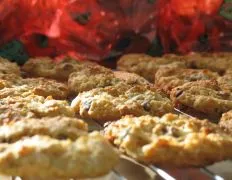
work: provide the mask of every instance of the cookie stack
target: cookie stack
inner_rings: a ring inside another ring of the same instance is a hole
[[[88,133],[88,126],[84,121],[77,118],[74,111],[71,107],[68,98],[70,93],[67,85],[64,81],[73,70],[71,68],[81,66],[79,62],[73,61],[63,62],[56,65],[50,60],[46,59],[40,63],[33,60],[32,66],[33,70],[31,72],[34,78],[29,78],[23,77],[19,67],[5,59],[0,59],[0,150],[0,173],[12,176],[20,176],[24,178],[58,179],[61,178],[80,178],[95,177],[103,175],[109,172],[117,163],[119,158],[118,154],[106,139],[97,132]],[[28,69],[27,64],[23,68]],[[56,75],[60,73],[60,76]]]

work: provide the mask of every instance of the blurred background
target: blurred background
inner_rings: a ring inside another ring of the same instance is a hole
[[[109,63],[113,65],[116,58],[125,53],[147,53],[154,56],[159,56],[165,53],[174,53],[183,54],[195,51],[232,51],[232,0],[189,0],[187,1],[179,0],[79,0],[9,0],[0,0],[0,55],[22,65],[29,57],[40,56],[49,56],[58,59],[64,55],[74,56],[83,60],[87,59]]]

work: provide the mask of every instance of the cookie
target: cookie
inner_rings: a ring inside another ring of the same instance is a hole
[[[172,104],[168,98],[163,94],[154,88],[150,86],[134,85],[134,86],[122,83],[117,85],[104,88],[97,88],[90,91],[85,92],[81,93],[72,101],[71,106],[74,110],[78,114],[83,118],[88,118],[100,121],[109,121],[116,120],[120,118],[125,115],[131,114],[132,115],[138,116],[150,114],[151,115],[162,115],[173,110]]]
[[[91,90],[95,88],[101,88],[115,85],[121,82],[125,82],[127,84],[150,84],[145,79],[135,74],[120,71],[116,71],[114,72],[111,70],[101,66],[94,66],[96,67],[91,66],[93,67],[84,68],[81,70],[77,72],[72,73],[69,77],[68,84],[69,90],[74,94],[78,94],[78,93]]]
[[[88,91],[93,89],[96,88],[105,87],[113,85],[118,83],[120,80],[115,77],[113,71],[110,70],[101,66],[94,66],[96,67],[92,67],[84,68],[81,70],[77,72],[72,73],[69,77],[68,84],[69,89],[73,94],[77,94],[84,91]]]
[[[56,73],[54,69],[55,65],[55,63],[51,58],[47,57],[38,57],[36,58],[32,58],[27,61],[22,67],[22,69],[27,75],[28,76],[32,77],[32,76],[50,78],[55,78],[56,74],[54,73]]]
[[[148,85],[150,84],[149,81],[148,81],[144,78],[134,73],[131,73],[123,71],[115,71],[113,72],[115,77],[123,81],[127,84],[136,85],[140,84],[141,85]]]
[[[227,131],[228,132],[232,133],[232,110],[229,111],[223,114],[219,122],[220,127],[221,127]]]
[[[143,77],[151,82],[155,81],[154,80],[154,76],[158,69],[161,68],[173,67],[184,68],[186,67],[185,62],[180,59],[176,58],[177,59],[171,58],[167,58],[153,57],[143,54],[129,54],[121,57],[117,64],[117,69],[122,71],[126,71],[130,72],[135,73]]]
[[[41,78],[27,78],[25,79],[21,78],[17,78],[14,80],[0,80],[0,85],[2,81],[3,82],[3,86],[2,90],[0,87],[0,98],[4,98],[10,96],[21,96],[23,97],[34,94],[35,95],[39,95],[45,97],[51,96],[56,99],[66,99],[69,93],[68,88],[64,83],[58,82],[54,80]]]
[[[12,87],[14,85],[19,85],[17,84],[21,83],[22,77],[19,76],[15,74],[1,74],[0,72],[0,89]]]
[[[0,144],[0,173],[5,175],[14,176],[18,176],[26,178],[39,178],[44,179],[75,178],[88,178],[95,177],[107,174],[117,163],[119,159],[117,152],[113,148],[99,133],[93,131],[93,133],[80,137],[74,141],[68,140],[59,140],[45,136],[35,136],[23,139],[12,144]]]
[[[232,69],[232,53],[196,53],[189,55],[185,56],[186,62],[187,62],[187,66],[191,68],[202,69],[208,69],[219,73],[220,74],[224,74],[228,69]]]
[[[166,94],[170,94],[171,90],[176,87],[179,86],[180,86],[188,82],[192,82],[202,80],[207,80],[216,79],[220,76],[216,73],[206,69],[202,70],[192,69],[172,68],[162,68],[158,70],[155,76],[155,85],[159,88],[163,90]]]
[[[231,75],[228,71],[227,74],[226,74],[223,76],[217,78],[217,81],[221,88],[226,91],[232,92],[232,73]]]
[[[0,143],[13,143],[17,141],[26,137],[31,137],[35,135],[44,135],[49,136],[53,138],[62,140],[65,139],[69,139],[74,140],[81,136],[86,135],[87,135],[88,131],[88,127],[86,123],[84,121],[74,118],[67,117],[61,116],[57,116],[55,117],[45,117],[41,119],[31,118],[24,118],[20,119],[20,121],[11,122],[7,124],[0,126]]]
[[[57,73],[57,77],[58,79],[62,79],[67,80],[70,74],[74,72],[76,72],[84,68],[92,67],[97,66],[98,66],[98,64],[93,62],[87,61],[82,61],[68,57],[65,58],[65,59],[60,62],[56,65],[55,69]]]
[[[10,62],[8,59],[3,59],[5,58],[0,57],[0,74],[14,74],[19,76],[21,75],[19,66],[15,63]]]
[[[181,109],[184,107],[191,108],[197,111],[202,112],[209,115],[214,115],[219,116],[223,113],[228,111],[232,109],[232,95],[229,91],[224,91],[217,82],[217,81],[210,80],[206,81],[199,81],[187,83],[181,86],[179,86],[175,88],[171,91],[171,99],[176,107]]]
[[[42,96],[44,97],[51,96],[56,99],[67,99],[69,93],[68,88],[68,87],[66,84],[49,79],[41,78],[27,78],[22,80],[22,85],[26,85],[28,86],[28,90],[31,90],[33,94]]]
[[[62,81],[67,81],[70,74],[72,73],[80,70],[87,66],[95,65],[94,63],[83,61],[79,61],[68,57],[63,60],[59,62],[53,62],[55,61],[48,57],[36,57],[38,58],[33,58],[26,62],[22,68],[23,71],[26,72],[27,76],[32,77],[32,76],[37,77],[42,77],[54,79]]]
[[[8,123],[8,122],[20,120],[22,118],[38,118],[49,117],[62,116],[72,117],[76,116],[72,108],[70,107],[68,102],[63,100],[55,100],[50,97],[45,98],[41,96],[31,95],[30,96],[22,97],[14,96],[16,97],[9,97],[1,99],[0,100],[0,124]]]
[[[24,85],[18,85],[20,86],[16,86],[4,88],[0,90],[0,99],[2,99],[8,97],[12,97],[16,96],[25,97],[32,95],[33,95],[32,88],[28,87],[30,86]]]
[[[207,120],[200,120],[180,115],[171,114],[167,114],[162,117],[144,116],[138,117],[126,116],[119,120],[111,123],[105,128],[104,133],[106,138],[119,148],[119,150],[134,158],[139,161],[149,164],[153,164],[166,167],[170,166],[173,167],[188,167],[192,166],[197,167],[201,167],[220,161],[231,158],[232,154],[231,150],[232,146],[232,137],[224,132],[220,127],[215,124],[211,123]]]
[[[228,69],[225,73],[224,75],[228,76],[232,76],[232,69]]]

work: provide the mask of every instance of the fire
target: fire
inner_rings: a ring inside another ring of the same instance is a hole
[[[179,52],[185,53],[191,50],[201,35],[206,34],[211,38],[210,43],[215,50],[219,45],[219,38],[222,31],[221,25],[224,20],[217,14],[222,4],[223,0],[190,0],[186,1],[182,0],[106,0],[12,0],[2,0],[0,3],[0,32],[1,36],[0,41],[0,46],[15,39],[18,39],[23,42],[30,56],[56,56],[66,54],[74,54],[79,57],[100,60],[108,56],[121,38],[131,36],[132,41],[138,49],[143,49],[142,45],[136,41],[138,36],[146,38],[151,42],[157,32],[158,37],[159,37],[166,52],[169,52],[174,44]],[[144,45],[144,51],[148,47]]]

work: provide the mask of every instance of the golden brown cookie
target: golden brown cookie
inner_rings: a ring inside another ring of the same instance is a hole
[[[66,84],[49,79],[41,78],[27,78],[22,80],[22,85],[27,85],[29,90],[31,90],[33,94],[42,96],[44,97],[51,96],[56,99],[67,99],[68,93],[68,87]]]
[[[220,127],[221,127],[227,131],[231,133],[232,133],[232,110],[229,111],[223,114],[219,122]]]
[[[139,85],[137,84],[144,85],[148,85],[150,84],[149,81],[148,81],[144,78],[134,73],[131,73],[123,71],[114,71],[114,76],[119,79],[123,81],[128,84],[135,85]]]
[[[229,72],[223,76],[217,78],[217,81],[221,88],[226,91],[232,92],[232,74],[230,74]]]
[[[44,86],[45,84],[35,87],[27,85],[16,86],[9,88],[5,88],[0,90],[0,99],[5,98],[10,96],[13,97],[15,96],[20,97],[26,97],[32,95],[37,95],[45,97],[51,96],[55,98],[56,99],[64,99],[67,97],[68,93],[68,91],[66,87],[65,86],[63,87],[61,86],[56,89],[55,88],[51,83],[48,87]]]
[[[179,86],[180,86],[188,82],[192,82],[202,80],[207,80],[216,79],[220,76],[218,74],[209,70],[205,69],[200,70],[196,69],[191,69],[173,68],[162,68],[158,70],[155,76],[155,86],[163,90],[166,94],[170,94],[171,90],[176,87]]]
[[[74,117],[75,115],[74,111],[72,109],[67,101],[59,100],[55,100],[50,97],[45,98],[41,96],[31,95],[24,97],[17,96],[0,99],[0,124],[7,123],[7,122],[19,120],[24,117],[27,118],[37,118],[50,117],[61,116]]]
[[[217,72],[221,74],[225,73],[227,69],[232,69],[232,53],[196,53],[189,55],[185,56],[185,58],[187,62],[187,66],[191,68],[202,69],[208,69]]]
[[[63,60],[59,62],[54,62],[51,58],[47,57],[39,57],[31,59],[30,60],[26,62],[22,68],[23,71],[26,72],[29,77],[33,76],[36,77],[42,77],[54,79],[62,81],[67,81],[70,74],[74,72],[76,72],[87,66],[95,65],[94,63],[83,61],[76,60],[68,57]]]
[[[54,73],[56,73],[54,69],[55,65],[55,63],[51,58],[47,57],[39,57],[35,58],[32,58],[27,61],[22,67],[22,69],[27,75],[31,77],[32,76],[50,78],[55,78],[56,74]]]
[[[161,68],[173,67],[184,68],[186,67],[185,62],[180,59],[176,58],[166,58],[152,57],[148,55],[142,54],[128,54],[123,56],[122,56],[117,65],[117,69],[130,72],[135,73],[143,77],[151,82],[155,81],[154,80],[154,76],[158,69]]]
[[[171,99],[176,107],[181,108],[186,107],[191,108],[197,111],[205,113],[209,115],[216,115],[220,116],[223,113],[228,111],[232,109],[232,95],[229,91],[224,91],[217,82],[217,81],[210,80],[206,80],[204,81],[199,81],[187,83],[181,86],[179,86],[175,88],[171,91]]]
[[[89,66],[77,72],[72,73],[69,77],[68,84],[69,90],[74,94],[78,94],[78,93],[91,90],[95,88],[103,88],[108,86],[112,86],[117,84],[123,82],[127,84],[143,84],[147,85],[150,83],[143,78],[135,74],[125,72],[121,71],[116,71],[114,72],[111,70],[102,66]]]
[[[156,115],[160,116],[168,112],[174,111],[172,105],[169,99],[164,95],[157,90],[150,86],[138,85],[134,85],[134,86],[122,83],[118,83],[120,84],[103,88],[97,88],[90,91],[85,92],[81,93],[72,101],[71,106],[82,118],[87,118],[94,119],[100,121],[107,121],[116,120],[120,118],[125,115],[131,114],[132,115],[138,116],[150,114],[151,115]]]
[[[45,97],[51,96],[56,99],[66,99],[68,95],[68,87],[64,83],[58,82],[54,80],[42,78],[28,78],[24,79],[19,77],[18,79],[17,77],[13,80],[9,79],[14,77],[13,75],[12,77],[8,76],[10,77],[0,80],[0,86],[2,81],[3,88],[0,88],[0,98],[4,98],[10,96],[20,96],[25,97],[25,96],[34,94],[35,95],[39,95]]]
[[[19,76],[15,74],[1,74],[0,72],[0,89],[12,87],[13,85],[17,85],[21,83],[22,77]]]
[[[11,85],[16,84],[22,79],[21,76],[19,67],[14,63],[13,63],[6,59],[4,59],[0,57],[0,89],[4,89],[2,88],[13,86]]]
[[[120,80],[115,77],[113,71],[110,70],[101,66],[94,66],[96,67],[92,67],[84,68],[81,70],[77,72],[72,73],[69,77],[68,84],[69,89],[72,93],[77,94],[84,91],[88,91],[93,89],[96,88],[105,87],[117,84]]]
[[[224,75],[228,76],[232,76],[232,69],[228,69],[225,73]]]
[[[10,62],[8,59],[3,59],[5,58],[0,57],[0,74],[14,74],[20,76],[21,72],[20,74],[20,69],[18,65],[15,63]]]
[[[165,166],[184,167],[195,166],[200,167],[219,161],[232,158],[232,137],[224,132],[220,127],[206,120],[200,120],[180,115],[171,114],[167,114],[162,117],[145,116],[137,117],[127,116],[117,121],[110,123],[105,129],[105,137],[107,138],[123,152],[139,161],[150,164],[151,163],[160,166]]]
[[[2,99],[8,97],[16,97],[14,96],[25,97],[31,95],[33,95],[32,90],[33,89],[26,85],[19,85],[21,86],[17,86],[6,88],[4,88],[0,90],[0,99]]]
[[[11,122],[7,124],[0,126],[0,143],[13,143],[17,141],[26,137],[31,137],[35,135],[44,135],[49,136],[53,138],[62,140],[65,139],[69,139],[74,140],[81,136],[86,135],[87,135],[88,131],[88,127],[86,123],[84,121],[74,118],[67,117],[61,116],[58,116],[54,117],[45,117],[41,119],[31,118],[21,118],[20,121]]]
[[[50,179],[52,178],[56,179],[63,178],[88,178],[95,177],[107,174],[117,163],[119,158],[118,155],[111,145],[97,132],[93,132],[93,133],[80,137],[74,141],[68,140],[59,140],[45,136],[35,136],[23,139],[12,144],[0,144],[0,173],[6,175],[33,178]]]
[[[86,68],[94,66],[94,67],[99,65],[98,64],[93,62],[87,61],[82,61],[68,57],[65,58],[65,59],[60,62],[56,65],[55,69],[57,73],[57,74],[61,74],[57,76],[58,79],[62,79],[67,80],[70,74],[74,72],[76,72],[83,69],[84,68]]]

